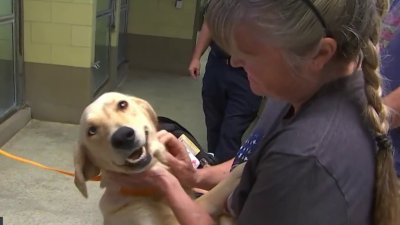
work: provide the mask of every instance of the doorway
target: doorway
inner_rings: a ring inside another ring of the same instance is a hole
[[[0,122],[2,122],[18,110],[22,103],[22,77],[21,73],[22,69],[22,53],[20,39],[20,19],[21,0],[2,0],[0,3]]]
[[[92,81],[93,85],[93,95],[95,95],[101,88],[110,78],[111,69],[110,64],[111,38],[111,32],[114,25],[114,9],[115,5],[114,1],[110,0],[98,0],[97,4],[95,40],[95,52],[94,63],[92,67],[93,73],[93,77]]]

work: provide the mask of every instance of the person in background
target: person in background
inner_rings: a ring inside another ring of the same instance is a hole
[[[384,18],[382,32],[382,36],[380,48],[382,67],[381,72],[385,79],[385,83],[386,85],[384,89],[385,93],[384,102],[390,109],[391,117],[391,127],[390,134],[395,150],[395,165],[397,172],[397,174],[400,178],[400,100],[400,0],[394,0],[392,3],[391,8],[387,16]]]
[[[207,24],[203,23],[195,49],[189,67],[189,72],[194,79],[200,77],[200,58],[209,46],[210,50],[203,79],[202,94],[204,112],[207,131],[207,146],[208,152],[213,153],[220,164],[234,157],[241,144],[242,137],[247,129],[257,116],[261,101],[261,97],[257,96],[251,92],[246,73],[242,68],[234,68],[230,63],[230,56],[219,47],[212,39]]]

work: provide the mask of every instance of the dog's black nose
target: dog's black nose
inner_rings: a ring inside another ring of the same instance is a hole
[[[123,127],[118,128],[114,133],[111,138],[111,141],[112,145],[114,148],[130,150],[134,147],[135,137],[135,132],[132,128],[123,126]]]

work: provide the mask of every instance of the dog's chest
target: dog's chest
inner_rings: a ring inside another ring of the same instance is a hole
[[[104,224],[107,225],[169,225],[178,224],[171,209],[159,198],[144,196],[143,197],[137,196],[126,196],[116,193],[110,193],[106,191],[100,202],[100,208],[104,218]]]

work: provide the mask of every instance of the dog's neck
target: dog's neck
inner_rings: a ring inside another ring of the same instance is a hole
[[[122,187],[118,185],[117,186],[114,182],[110,182],[107,178],[107,173],[103,171],[102,175],[103,174],[100,185],[102,188],[106,188],[108,192],[110,192],[121,195],[125,196],[150,197],[159,197],[160,195],[157,190],[156,190],[152,188],[132,187]]]

